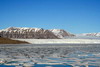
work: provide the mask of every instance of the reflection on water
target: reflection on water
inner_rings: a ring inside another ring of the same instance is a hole
[[[17,66],[16,67],[31,66],[29,67],[100,67],[100,44],[41,44],[43,45],[34,44],[18,45],[20,44],[16,45],[15,45],[11,44],[13,45],[0,45],[0,64],[3,66],[0,66],[1,67],[6,67],[8,66],[13,67]],[[5,65],[7,66],[4,66]]]

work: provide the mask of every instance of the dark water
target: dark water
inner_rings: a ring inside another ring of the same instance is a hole
[[[6,44],[1,44],[0,47],[0,65],[1,63],[0,67],[23,67],[23,66],[27,67],[29,65],[31,67],[100,67],[100,44],[15,44],[17,45],[13,44],[8,44],[10,45]],[[49,62],[50,64],[50,65],[48,64]],[[58,64],[53,64],[56,63]],[[41,64],[38,64],[39,63]]]

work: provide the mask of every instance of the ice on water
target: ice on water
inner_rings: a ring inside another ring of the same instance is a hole
[[[84,65],[87,66],[91,65],[96,66],[100,66],[100,44],[24,44],[18,45],[20,44],[12,45],[14,44],[10,45],[5,44],[7,45],[0,45],[0,63],[6,65],[24,66],[34,66],[36,64],[41,64],[56,65],[61,64],[65,65],[80,66]]]

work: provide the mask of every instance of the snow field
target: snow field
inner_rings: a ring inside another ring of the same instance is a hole
[[[94,39],[16,39],[14,40],[26,41],[32,44],[68,44],[66,43],[70,44],[74,44],[72,43],[79,44],[93,44],[91,43],[96,44],[94,43],[99,44],[100,42],[100,40]]]

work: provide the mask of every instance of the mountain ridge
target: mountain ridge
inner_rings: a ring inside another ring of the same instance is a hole
[[[22,38],[27,39],[28,38],[41,39],[55,39],[64,38],[66,36],[74,36],[74,33],[73,35],[68,32],[67,32],[64,30],[60,29],[56,29],[56,32],[54,28],[54,30],[50,30],[46,29],[48,30],[41,28],[36,28],[22,27],[11,27],[4,29],[0,30],[0,36],[10,38]],[[57,33],[57,31],[58,31],[58,32]]]

